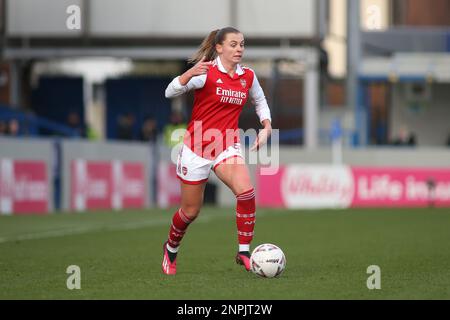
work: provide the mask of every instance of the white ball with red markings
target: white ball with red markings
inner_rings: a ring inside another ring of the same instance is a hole
[[[277,246],[273,244],[268,243],[262,244],[256,247],[253,251],[250,258],[250,263],[252,272],[259,276],[264,277],[271,278],[279,276],[284,270],[286,265],[286,259],[284,254],[282,250]]]

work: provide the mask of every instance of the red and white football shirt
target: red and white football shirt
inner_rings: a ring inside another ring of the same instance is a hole
[[[222,64],[218,56],[212,66],[205,75],[195,76],[184,86],[180,84],[178,76],[168,85],[165,94],[167,98],[176,97],[190,90],[194,90],[194,105],[191,119],[188,125],[185,137],[184,144],[197,154],[206,159],[214,159],[224,150],[235,143],[239,142],[238,120],[243,108],[249,97],[255,105],[256,111],[261,122],[266,119],[271,120],[270,111],[262,89],[253,70],[238,65],[233,78],[228,74]]]

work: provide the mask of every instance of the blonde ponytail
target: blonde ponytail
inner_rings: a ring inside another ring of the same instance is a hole
[[[202,60],[203,57],[205,57],[205,61],[210,61],[214,60],[217,56],[216,48],[216,44],[220,44],[224,41],[227,34],[230,33],[240,33],[240,31],[232,27],[225,27],[227,28],[218,29],[211,32],[202,42],[199,48],[195,54],[187,61],[193,65]]]
[[[218,29],[211,32],[210,33],[202,42],[199,48],[195,54],[187,61],[190,63],[195,64],[200,61],[203,57],[205,57],[205,61],[210,61],[215,59],[217,55],[215,47],[215,40],[217,33],[221,30],[219,29]]]

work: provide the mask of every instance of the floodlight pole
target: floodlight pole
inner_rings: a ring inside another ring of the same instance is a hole
[[[0,0],[0,60],[3,60],[4,48],[6,44],[6,1],[4,0]]]
[[[367,145],[367,112],[360,106],[358,106],[358,81],[359,70],[361,63],[362,52],[361,37],[360,0],[347,0],[347,106],[355,115],[355,125],[359,138],[359,145]]]
[[[315,62],[307,65],[304,77],[304,145],[306,148],[312,150],[317,148],[318,144],[318,130],[319,108],[319,76],[317,68],[317,59]]]

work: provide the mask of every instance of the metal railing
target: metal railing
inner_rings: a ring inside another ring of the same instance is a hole
[[[74,137],[81,137],[78,131],[67,126],[51,120],[22,111],[16,110],[4,105],[0,105],[0,121],[4,121],[7,122],[13,119],[17,120],[19,123],[19,130],[18,135],[37,136],[40,134],[40,130],[43,129],[48,131],[57,136]]]

